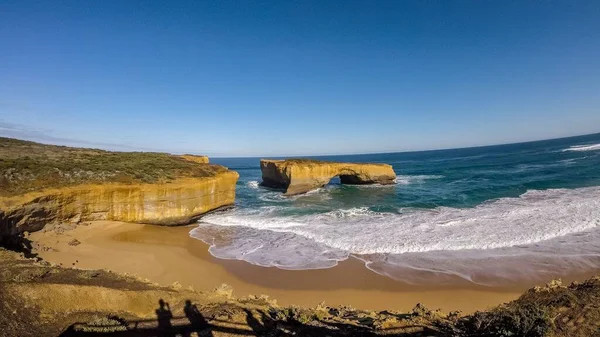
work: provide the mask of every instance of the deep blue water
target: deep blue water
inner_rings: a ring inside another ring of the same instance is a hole
[[[398,177],[394,186],[360,186],[342,185],[334,178],[328,186],[305,195],[286,198],[279,192],[260,187],[261,175],[258,158],[216,158],[211,161],[240,172],[235,210],[207,216],[190,235],[212,244],[211,253],[217,257],[244,260],[254,264],[290,269],[327,268],[351,256],[364,260],[367,267],[376,272],[409,282],[421,282],[406,269],[442,275],[455,275],[473,282],[484,283],[492,277],[514,278],[519,275],[525,278],[537,278],[598,267],[600,250],[595,243],[600,220],[600,134],[517,144],[460,149],[400,153],[311,157],[317,159],[347,162],[375,162],[392,164]],[[495,270],[486,270],[484,261],[495,261]],[[523,267],[531,269],[524,275]]]

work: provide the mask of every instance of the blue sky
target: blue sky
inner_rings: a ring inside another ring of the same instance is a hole
[[[156,150],[227,156],[312,155],[406,151],[496,144],[600,132],[600,1],[190,1],[5,1],[0,2],[0,135],[68,145],[78,145],[120,150]]]

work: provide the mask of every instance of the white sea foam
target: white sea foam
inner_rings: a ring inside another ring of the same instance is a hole
[[[494,260],[503,255],[515,259],[523,252],[527,254],[541,250],[534,265],[543,269],[560,259],[568,259],[577,264],[600,264],[600,240],[588,240],[586,250],[577,245],[583,240],[581,233],[592,231],[600,232],[600,186],[574,189],[531,190],[517,198],[504,198],[488,202],[472,208],[399,209],[399,214],[373,212],[367,208],[352,208],[307,215],[285,215],[286,206],[273,206],[250,210],[242,209],[206,216],[190,235],[212,244],[211,253],[217,257],[244,260],[255,264],[290,269],[328,268],[351,255],[363,257],[370,269],[397,278],[405,277],[397,271],[408,267],[414,271],[423,268],[467,279],[476,277],[469,268],[479,264],[481,270],[487,268],[486,261],[496,261],[498,270],[508,272],[503,263]],[[541,249],[544,245],[563,244],[565,239],[572,247],[554,254],[552,248]],[[467,259],[467,255],[481,258],[475,261]],[[589,256],[598,257],[596,262],[589,260]],[[225,239],[215,242],[216,237]],[[593,248],[589,242],[596,242]]]
[[[284,195],[281,191],[267,191],[258,195],[258,199],[265,202],[287,203],[295,201],[300,201],[304,199],[309,200],[323,201],[331,199],[331,197],[328,192],[329,187],[323,187],[308,192],[303,194],[288,196]]]
[[[594,144],[590,145],[582,145],[572,146],[568,148],[563,150],[563,152],[568,151],[589,151],[600,150],[600,144]]]
[[[519,173],[525,171],[533,171],[554,168],[558,168],[567,166],[575,164],[578,158],[573,158],[569,159],[560,160],[556,162],[537,164],[520,164],[516,166],[516,169],[512,170],[508,169],[503,171],[505,174],[510,173]],[[503,170],[498,170],[499,174]]]
[[[575,158],[570,158],[572,159],[568,159],[560,160],[559,163],[566,165],[571,165],[577,162],[577,159]]]
[[[255,189],[259,188],[259,182],[257,181],[248,181],[246,184],[247,187]]]
[[[426,180],[435,179],[441,179],[445,177],[441,175],[400,175],[395,179],[396,184],[404,185],[416,183],[422,183]]]
[[[525,281],[538,283],[573,273],[581,273],[597,270],[600,266],[600,228],[595,228],[587,231],[575,233],[532,244],[485,250],[436,251],[420,253],[392,254],[379,254],[356,256],[365,262],[367,267],[377,273],[402,281],[415,284],[431,283],[435,284],[456,282],[458,278],[475,283],[490,286],[500,285],[514,282]]]
[[[258,195],[258,199],[262,201],[269,202],[285,202],[289,200],[283,194],[283,193],[276,191],[267,191],[269,192],[262,193]]]

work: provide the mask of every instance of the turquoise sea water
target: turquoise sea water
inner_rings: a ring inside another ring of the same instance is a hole
[[[236,208],[204,217],[190,235],[211,244],[210,252],[218,258],[243,260],[253,264],[288,269],[328,268],[347,258],[359,258],[372,271],[409,283],[439,282],[459,278],[480,284],[491,285],[505,281],[540,280],[575,272],[583,272],[600,269],[600,134],[553,140],[476,148],[418,152],[341,156],[312,157],[318,159],[348,162],[378,162],[392,164],[398,176],[397,183],[391,186],[357,186],[341,185],[335,177],[327,186],[305,195],[284,198],[280,192],[260,187],[261,175],[258,158],[215,158],[212,162],[224,165],[241,173],[237,188]]]

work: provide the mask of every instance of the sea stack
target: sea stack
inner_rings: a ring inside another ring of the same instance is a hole
[[[277,188],[285,190],[285,195],[294,195],[308,192],[326,185],[334,176],[339,176],[342,184],[394,184],[396,175],[391,165],[387,164],[365,163],[348,163],[320,161],[305,159],[298,159],[276,160],[262,159],[260,164],[262,173],[262,186]]]

